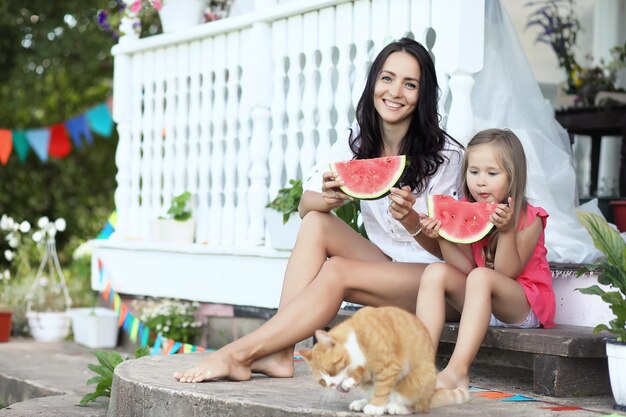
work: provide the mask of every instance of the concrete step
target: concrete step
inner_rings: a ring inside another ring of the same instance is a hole
[[[343,394],[318,385],[304,362],[296,362],[296,377],[285,379],[268,378],[260,375],[247,382],[236,382],[220,381],[192,384],[181,384],[172,377],[173,372],[190,368],[202,358],[203,353],[168,356],[157,356],[124,362],[116,368],[111,400],[109,406],[109,417],[178,417],[208,415],[215,416],[261,416],[289,417],[364,416],[360,413],[349,412],[348,405],[353,400],[359,398],[358,393]],[[559,416],[559,412],[543,408],[556,406],[555,399],[529,394],[531,384],[513,383],[516,371],[506,371],[506,375],[500,370],[503,380],[494,383],[493,375],[486,376],[473,369],[472,382],[491,389],[511,390],[511,394],[526,394],[535,401],[507,402],[474,394],[468,404],[444,407],[430,411],[429,416],[451,417],[472,416],[489,417],[542,415]],[[581,407],[576,412],[576,417],[607,415],[612,413],[608,397],[591,397],[583,399],[558,399],[567,405]]]

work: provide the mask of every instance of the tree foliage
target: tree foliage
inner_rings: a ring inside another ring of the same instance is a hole
[[[105,0],[87,2],[80,0],[66,0],[59,2],[44,0],[30,0],[20,1],[0,0],[0,101],[0,129],[24,129],[48,127],[83,113],[91,107],[106,100],[112,94],[112,59],[110,51],[115,41],[98,27],[96,17],[98,9],[107,6],[109,2]],[[117,137],[103,138],[94,135],[94,144],[75,149],[67,158],[59,160],[51,159],[43,164],[31,150],[24,164],[19,161],[14,151],[7,166],[0,166],[0,211],[20,220],[36,221],[39,216],[64,217],[68,225],[67,231],[59,236],[59,247],[63,248],[70,236],[82,240],[95,237],[113,208],[113,192],[115,185],[115,172],[114,155]]]

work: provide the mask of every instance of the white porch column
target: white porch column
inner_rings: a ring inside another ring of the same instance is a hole
[[[624,43],[624,39],[620,39],[620,0],[595,0],[593,4],[593,49],[592,53],[595,65],[599,64],[602,59],[606,63],[611,61],[610,48]],[[597,192],[597,196],[612,196],[619,195],[619,182],[620,160],[622,141],[619,137],[604,137],[601,142]]]
[[[432,2],[432,25],[437,37],[433,50],[437,62],[450,77],[449,86],[452,99],[446,129],[449,134],[462,143],[466,144],[474,132],[474,120],[471,102],[471,94],[474,83],[473,74],[481,70],[483,66],[484,50],[484,0],[438,0]]]
[[[115,204],[117,215],[116,233],[112,236],[113,240],[127,237],[129,233],[130,179],[130,152],[132,109],[132,72],[131,57],[124,53],[116,53],[116,46],[114,46],[112,52],[114,56],[113,112],[112,116],[117,125],[119,138],[115,156],[115,161],[117,168],[116,180],[117,186],[114,195]],[[123,17],[119,28],[125,35],[120,38],[119,45],[126,45],[139,39],[132,26],[133,19]]]
[[[248,207],[250,215],[250,220],[248,232],[248,239],[251,244],[258,245],[263,244],[265,235],[264,208],[269,199],[267,182],[269,177],[268,160],[270,145],[270,120],[271,114],[270,109],[272,93],[272,74],[271,51],[267,51],[268,45],[272,45],[270,24],[263,22],[258,22],[253,25],[251,38],[254,45],[251,49],[253,55],[250,60],[254,65],[256,83],[254,89],[251,93],[251,105],[252,131],[250,147],[250,159],[251,165],[249,173],[250,183],[248,198]],[[277,2],[274,0],[255,0],[255,10],[266,10]]]

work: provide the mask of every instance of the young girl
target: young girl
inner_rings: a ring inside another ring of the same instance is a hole
[[[393,189],[390,198],[360,202],[368,241],[330,212],[350,199],[340,190],[341,180],[329,172],[319,173],[306,183],[299,210],[303,219],[297,240],[286,269],[278,313],[260,328],[212,353],[196,366],[173,376],[181,382],[197,382],[216,379],[247,380],[255,372],[274,377],[290,377],[294,374],[293,345],[327,325],[337,312],[343,300],[370,306],[395,306],[414,312],[421,274],[428,263],[439,260],[440,252],[438,241],[419,233],[421,213],[426,212],[426,197],[428,193],[457,194],[462,148],[444,133],[438,124],[437,99],[438,88],[433,61],[428,51],[416,41],[405,38],[387,45],[378,55],[371,66],[363,93],[357,106],[356,117],[357,123],[345,138],[339,138],[331,150],[330,160],[334,161],[406,154],[411,162],[401,182],[405,186]]]
[[[468,372],[489,326],[532,328],[542,325],[546,328],[554,327],[555,298],[552,286],[552,276],[548,265],[544,243],[544,231],[548,214],[541,208],[530,205],[524,195],[526,184],[526,157],[520,141],[511,130],[490,129],[477,133],[468,144],[462,168],[464,194],[469,201],[498,203],[498,207],[490,218],[496,229],[481,241],[468,245],[455,244],[443,239],[439,241],[445,263],[430,264],[423,273],[416,307],[417,317],[427,326],[436,350],[445,320],[460,320],[459,333],[454,351],[446,368],[438,374],[437,386],[449,388],[469,388]],[[442,222],[424,217],[421,221],[423,233],[435,239]]]

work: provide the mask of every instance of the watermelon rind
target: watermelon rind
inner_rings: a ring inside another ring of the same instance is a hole
[[[492,222],[486,221],[483,227],[474,231],[474,233],[463,236],[459,236],[446,229],[446,225],[443,223],[438,232],[439,236],[451,242],[462,244],[470,244],[481,240],[491,231],[494,226]],[[442,197],[448,198],[455,203],[457,203],[452,205],[459,210],[463,210],[462,207],[467,208],[473,205],[483,205],[486,203],[478,203],[460,202],[456,200],[452,196],[428,195],[427,197],[428,213],[429,217],[434,218],[438,218],[436,214],[436,206],[437,204],[435,200]],[[493,203],[493,211],[498,206]],[[467,213],[464,217],[471,215]]]
[[[349,183],[339,188],[347,195],[355,199],[364,200],[375,200],[384,197],[390,193],[390,189],[396,185],[402,176],[408,164],[408,158],[404,155],[399,155],[392,157],[373,158],[372,160],[387,158],[399,159],[400,162],[397,168],[385,183],[381,184],[378,184],[378,188],[370,192],[366,193],[358,192],[350,188]],[[336,164],[341,162],[332,162],[330,165],[330,169],[336,176],[340,174]],[[350,161],[340,161],[350,163],[364,161],[368,160],[352,160]]]

